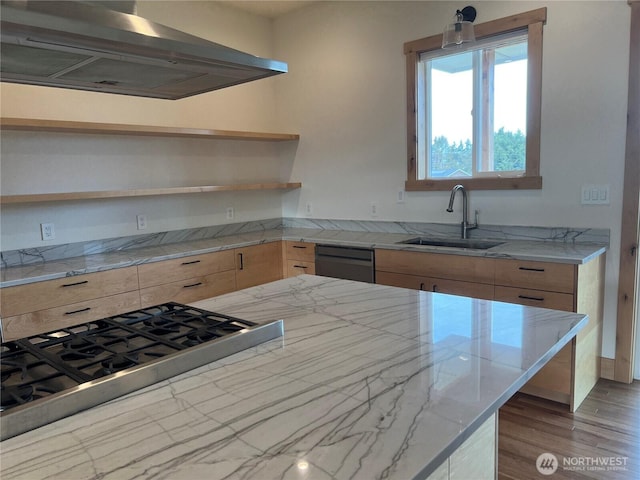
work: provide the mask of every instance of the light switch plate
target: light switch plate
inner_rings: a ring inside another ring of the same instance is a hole
[[[586,205],[610,205],[610,184],[604,184],[597,185],[593,184],[584,184],[581,189],[581,204]]]

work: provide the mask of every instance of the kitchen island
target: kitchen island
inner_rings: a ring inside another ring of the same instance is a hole
[[[6,479],[127,479],[138,478],[206,479],[226,478],[269,479],[424,478],[447,471],[442,478],[455,478],[451,458],[466,440],[493,423],[498,408],[588,323],[585,315],[322,277],[303,275],[197,302],[194,306],[258,322],[284,319],[285,336],[275,340],[2,442],[1,478]],[[489,430],[490,439],[495,450],[495,431]]]

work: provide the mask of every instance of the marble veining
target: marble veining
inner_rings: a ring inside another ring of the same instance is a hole
[[[2,479],[203,479],[410,479],[426,477],[486,419],[588,322],[583,315],[488,301],[304,275],[205,300],[193,305],[259,322],[283,318],[285,325],[285,336],[16,437],[2,441]]]
[[[264,220],[212,226],[146,234],[67,244],[0,252],[0,258],[5,268],[36,263],[41,263],[84,256],[126,251],[144,248],[161,246],[171,244],[204,240],[246,233],[259,232],[281,228],[282,220],[278,218]]]
[[[195,239],[165,243],[148,240],[152,244],[142,247],[143,243],[135,243],[136,248],[131,248],[131,243],[125,248],[119,248],[105,252],[21,265],[0,269],[0,288],[89,273],[200,254],[282,240],[290,240],[329,244],[354,246],[463,255],[578,264],[586,262],[605,252],[607,245],[601,244],[574,242],[506,240],[501,245],[485,250],[478,250],[443,247],[417,246],[398,243],[410,238],[416,234],[360,231],[348,231],[332,229],[284,228],[267,229],[268,223],[264,229],[243,232],[244,228],[234,229],[236,233],[203,238],[199,237],[204,234],[194,232]],[[163,236],[157,233],[156,239]]]
[[[340,230],[354,232],[367,232],[409,234],[423,235],[439,237],[457,237],[460,233],[460,225],[456,223],[450,224],[390,221],[373,221],[294,218],[283,218],[283,224],[284,228],[300,228],[330,230]],[[609,244],[609,229],[603,229],[556,227],[481,225],[478,228],[469,232],[469,238],[509,240],[552,241],[574,243],[583,242]]]

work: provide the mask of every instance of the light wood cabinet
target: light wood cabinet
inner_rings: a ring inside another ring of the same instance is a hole
[[[136,266],[73,276],[0,289],[0,313],[3,318],[83,301],[113,295],[138,289],[138,279]]]
[[[231,249],[223,251],[184,257],[180,258],[139,265],[138,272],[140,284],[140,288],[145,288],[203,276],[211,274],[235,269],[234,253]]]
[[[581,313],[589,315],[589,322],[583,330],[551,360],[522,388],[523,392],[567,404],[572,412],[579,406],[600,377],[600,353],[602,332],[605,254],[586,263],[578,265],[500,259],[496,259],[496,279],[495,296],[496,300]]]
[[[281,242],[273,242],[263,244],[234,249],[235,259],[236,285],[237,289],[241,289],[281,279],[283,278],[282,252],[282,247]]]
[[[429,277],[396,273],[381,271],[376,271],[376,283],[380,284],[433,292],[459,295],[491,300],[494,294],[494,286],[490,284],[467,282],[442,278]]]
[[[235,267],[234,252],[230,250],[191,256],[151,263],[138,266],[138,273],[140,281],[140,298],[142,307],[146,307],[172,301],[183,303],[187,303],[234,291],[236,286],[235,279]]]
[[[580,265],[452,255],[378,249],[376,253],[376,283],[402,287],[488,299],[531,306],[576,312],[589,315],[589,324],[522,388],[523,392],[546,398],[569,405],[571,412],[578,407],[600,377],[600,354],[602,331],[605,256],[601,255],[586,263]]]
[[[86,274],[0,289],[2,320],[2,329],[3,341],[7,341],[99,319],[141,307],[138,289],[138,278],[136,266],[96,273]]]
[[[283,261],[284,259],[283,269],[284,277],[286,278],[303,274],[315,274],[315,243],[292,241],[283,241]]]
[[[575,290],[577,275],[576,266],[571,264],[527,261],[504,259],[497,259],[495,262],[495,274],[496,284],[508,286],[516,286],[520,288],[565,293],[573,295]]]
[[[498,432],[498,413],[494,413],[449,456],[432,474],[428,476],[426,480],[450,480],[489,479],[497,478]]]
[[[447,255],[417,252],[386,250],[376,250],[376,283],[407,288],[487,299],[493,299],[494,293],[494,264],[493,259],[455,255]]]
[[[138,290],[96,299],[88,300],[63,306],[46,309],[9,317],[2,317],[3,341],[9,341],[80,324],[138,309],[141,307]]]

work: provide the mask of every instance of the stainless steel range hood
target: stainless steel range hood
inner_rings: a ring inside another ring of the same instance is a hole
[[[254,56],[187,34],[131,14],[83,2],[65,1],[25,1],[3,0],[0,4],[0,31],[1,35],[0,78],[2,82],[7,82],[85,90],[164,99],[179,99],[287,72],[287,63]]]

